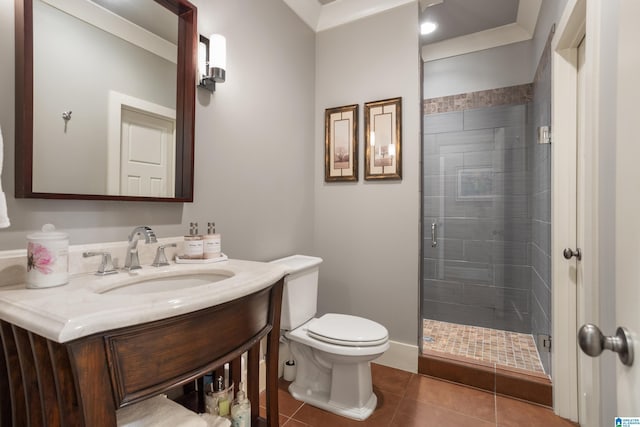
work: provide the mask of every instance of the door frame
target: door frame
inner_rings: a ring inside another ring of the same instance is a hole
[[[552,154],[552,276],[553,284],[552,315],[553,335],[552,374],[554,389],[554,409],[557,414],[586,426],[599,425],[601,404],[600,385],[600,367],[597,359],[580,356],[577,342],[578,325],[589,322],[599,324],[599,239],[600,223],[599,210],[600,190],[598,184],[598,153],[600,149],[600,95],[601,28],[600,23],[601,5],[599,1],[569,0],[564,9],[552,46],[552,129],[553,133]],[[581,140],[579,158],[577,149],[578,127],[577,95],[578,47],[584,36],[587,61],[583,69],[586,81],[583,122],[584,136]],[[575,248],[576,242],[580,242],[583,256],[579,266],[573,257],[569,262],[561,256],[565,247]]]

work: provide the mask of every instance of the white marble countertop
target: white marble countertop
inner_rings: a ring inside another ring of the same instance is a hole
[[[114,275],[100,277],[89,273],[84,273],[71,276],[69,284],[53,288],[39,289],[26,289],[24,284],[5,287],[0,290],[0,319],[11,323],[54,341],[62,343],[96,333],[171,317],[218,305],[256,292],[273,284],[286,274],[285,267],[275,264],[236,260],[230,260],[211,264],[173,264],[158,268],[146,265],[141,269],[130,273],[122,271]],[[184,274],[217,273],[233,276],[217,282],[187,288],[141,294],[102,293],[110,289],[139,281]]]

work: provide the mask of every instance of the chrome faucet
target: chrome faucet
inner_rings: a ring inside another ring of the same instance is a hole
[[[144,237],[146,243],[156,243],[157,241],[154,231],[149,226],[137,226],[131,233],[128,238],[128,246],[123,269],[129,271],[141,268],[138,253],[137,244],[140,236]]]

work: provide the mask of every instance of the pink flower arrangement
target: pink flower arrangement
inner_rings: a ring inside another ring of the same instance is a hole
[[[35,269],[44,274],[49,274],[53,272],[53,265],[55,262],[55,256],[44,246],[37,243],[28,242],[28,263],[27,267],[28,271],[35,268]]]

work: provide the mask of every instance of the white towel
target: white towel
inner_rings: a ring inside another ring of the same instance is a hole
[[[231,427],[231,421],[226,418],[221,417],[216,415],[207,413],[199,414],[207,423],[208,427]]]
[[[7,208],[5,195],[2,190],[1,179],[2,175],[3,155],[3,142],[1,128],[0,129],[0,228],[6,228],[10,226],[9,218],[7,212]]]
[[[207,422],[201,418],[201,417],[169,399],[164,395],[160,395],[118,410],[116,411],[118,427],[208,427]]]

